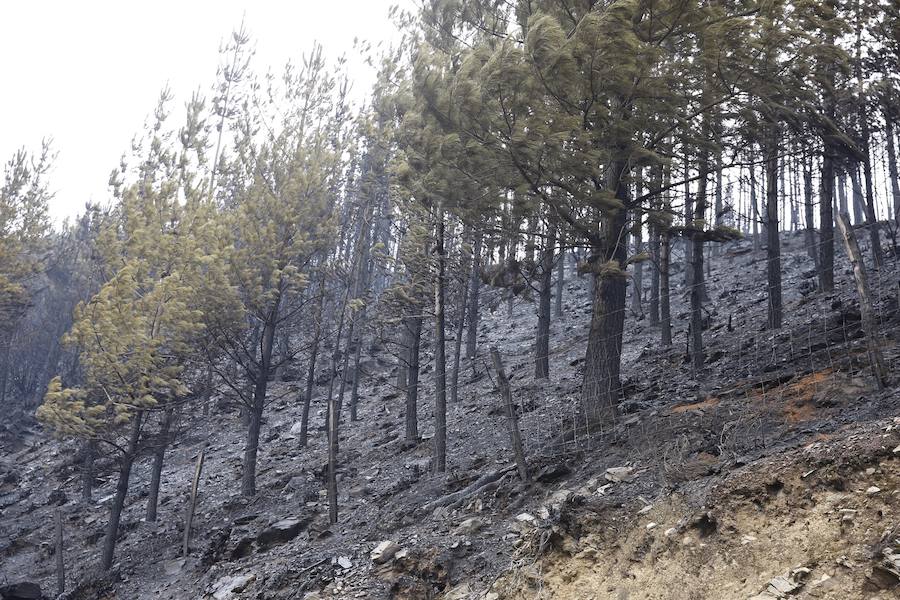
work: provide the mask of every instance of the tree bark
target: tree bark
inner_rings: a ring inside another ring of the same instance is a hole
[[[566,238],[566,233],[564,227],[560,226],[559,233],[559,254],[557,260],[557,266],[556,289],[554,314],[556,318],[561,318],[563,314],[563,297],[565,277]]]
[[[627,257],[627,249],[623,243],[627,220],[626,210],[607,210],[602,216],[602,245],[595,249],[599,255],[592,278],[594,282],[592,316],[588,340],[582,386],[582,400],[588,422],[598,423],[616,416],[618,399],[621,390],[620,375],[622,340],[626,303],[626,274],[624,270]],[[626,178],[629,163],[625,160],[616,160],[608,168],[606,189],[614,191],[616,198],[627,204],[629,194]]]
[[[879,390],[883,390],[887,383],[887,373],[881,351],[881,344],[878,333],[877,322],[874,315],[865,266],[847,214],[843,213],[838,216],[838,223],[854,274],[858,291],[862,326],[867,339],[868,356]]]
[[[834,220],[833,216],[835,173],[834,164],[838,151],[832,134],[826,133],[823,137],[823,156],[821,176],[821,191],[819,203],[820,221],[819,249],[820,259],[819,286],[821,291],[828,292],[834,290]],[[827,87],[825,93],[825,116],[833,120],[835,112],[833,96]],[[834,82],[834,76],[833,69],[829,68],[831,81]]]
[[[812,157],[804,152],[802,160],[803,164],[804,194],[805,232],[805,239],[807,247],[807,252],[809,256],[814,262],[816,269],[816,273],[820,272],[819,257],[816,246],[816,236],[814,218],[813,191]]]
[[[767,260],[768,300],[768,317],[767,324],[769,329],[779,329],[782,325],[782,299],[780,242],[778,204],[778,141],[779,137],[777,123],[768,123],[769,131],[766,143],[766,168]]]
[[[157,511],[162,469],[164,462],[165,453],[169,440],[169,435],[172,417],[171,409],[165,411],[161,425],[156,446],[153,455],[153,462],[151,470],[151,478],[146,509],[146,515],[145,520],[148,522],[155,522],[157,517]]]
[[[670,234],[668,230],[664,230],[661,234],[660,239],[660,254],[659,267],[660,289],[660,312],[661,342],[663,346],[672,346],[672,329],[670,305],[670,280],[669,276],[670,270]]]
[[[244,497],[253,497],[256,492],[256,466],[262,417],[264,409],[275,335],[280,300],[276,300],[263,326],[262,337],[260,341],[261,353],[258,371],[255,376],[253,395],[249,413],[249,419],[246,444],[243,458],[241,492]]]
[[[643,289],[643,261],[640,260],[633,263],[633,273],[634,285],[631,297],[631,310],[635,314],[643,318],[643,307],[642,303]],[[642,236],[643,224],[643,212],[639,207],[634,209],[634,224],[632,228],[632,233],[634,249],[634,254],[637,255],[643,252],[643,240]]]
[[[553,266],[556,238],[556,223],[551,220],[541,254],[540,288],[538,303],[538,314],[535,344],[535,369],[534,373],[535,379],[549,379],[550,326],[551,320],[552,286]]]
[[[852,199],[853,221],[855,225],[861,225],[865,220],[863,206],[865,202],[859,175],[859,165],[851,165],[849,169],[849,175],[851,183]]]
[[[900,178],[898,174],[897,156],[894,135],[894,122],[890,115],[889,109],[885,109],[885,120],[886,124],[885,133],[887,144],[888,170],[892,194],[894,220],[900,226]]]
[[[183,536],[182,551],[182,556],[187,557],[190,549],[190,542],[193,519],[195,513],[199,490],[199,484],[205,457],[206,447],[204,446],[200,451],[198,455],[191,487],[188,505],[187,506]]]
[[[137,454],[143,416],[143,411],[137,411],[134,416],[127,446],[120,458],[120,468],[115,492],[110,511],[110,516],[105,536],[101,560],[101,566],[104,571],[108,571],[112,567],[119,526],[122,512],[127,494],[132,466]]]
[[[470,280],[469,299],[466,318],[468,325],[466,347],[466,358],[469,359],[475,357],[477,348],[477,327],[479,319],[479,302],[480,280],[479,273],[482,258],[481,254],[483,239],[483,233],[479,231],[476,237],[473,255],[473,266]]]
[[[437,224],[436,231],[436,243],[437,275],[435,283],[435,350],[434,354],[435,366],[435,405],[434,462],[433,466],[436,473],[442,473],[446,471],[446,445],[447,441],[446,412],[446,368],[445,345],[445,279],[446,261],[444,243],[444,218],[443,209],[439,201],[436,211]]]
[[[306,447],[308,440],[308,429],[311,400],[315,386],[316,366],[323,326],[323,311],[325,295],[325,273],[323,268],[319,285],[319,295],[316,310],[314,336],[311,344],[301,419],[301,428],[298,443],[301,448]]]
[[[752,225],[753,247],[754,252],[758,252],[760,248],[759,230],[760,214],[757,194],[756,177],[756,172],[755,165],[752,165],[753,157],[751,152],[749,169],[750,191],[750,197],[752,217]]]
[[[462,348],[464,332],[466,311],[467,310],[469,289],[469,281],[472,275],[472,270],[474,263],[472,255],[463,258],[462,273],[467,277],[461,281],[462,292],[457,311],[457,320],[455,330],[453,357],[453,367],[451,375],[450,394],[450,403],[455,405],[458,401],[458,394]],[[467,241],[470,237],[468,233],[463,236]]]
[[[515,461],[520,478],[524,481],[529,481],[529,475],[519,428],[517,414],[512,399],[510,384],[504,370],[499,352],[496,347],[491,347],[491,356],[494,368],[498,378],[498,383],[504,402],[504,407],[506,414],[507,426]]]
[[[85,451],[83,464],[81,497],[83,504],[90,504],[92,501],[92,495],[94,476],[94,464],[97,444],[95,440],[88,440],[85,444]]]
[[[703,271],[704,261],[704,242],[701,234],[706,213],[709,166],[707,151],[703,150],[698,155],[698,185],[693,226],[695,230],[691,235],[692,251],[692,261],[689,266],[693,269],[692,282],[690,289],[691,317],[691,364],[695,372],[700,371],[704,364],[702,313],[704,275]]]
[[[418,441],[418,424],[417,409],[420,347],[422,323],[423,319],[420,315],[416,315],[406,319],[407,351],[408,362],[407,366],[405,428],[405,438],[407,442],[414,443]]]
[[[343,329],[346,316],[347,303],[349,292],[349,285],[347,286],[340,313],[330,368],[329,388],[327,398],[327,419],[326,423],[328,448],[326,489],[329,508],[329,519],[332,524],[336,523],[338,518],[337,489],[336,477],[338,446],[339,424],[340,420],[336,397],[334,393],[334,381],[337,375],[337,368],[340,357],[340,343],[343,336]]]
[[[57,597],[65,593],[65,572],[64,555],[63,532],[63,522],[61,509],[57,508],[55,512],[55,547],[56,561],[57,583]]]

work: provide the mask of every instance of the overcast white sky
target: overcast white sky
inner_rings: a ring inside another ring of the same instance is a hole
[[[0,158],[4,163],[19,146],[38,151],[42,137],[52,137],[59,155],[50,181],[57,194],[50,211],[57,220],[79,213],[87,200],[106,201],[108,176],[152,109],[161,88],[168,83],[180,108],[198,86],[207,93],[215,80],[219,44],[244,17],[256,45],[255,65],[259,72],[298,57],[316,41],[322,42],[327,56],[352,55],[354,37],[374,42],[394,41],[398,36],[387,15],[391,5],[409,6],[410,0],[252,0],[120,0],[116,1],[16,0],[0,2]],[[361,64],[350,67],[358,89],[372,84],[372,75]]]

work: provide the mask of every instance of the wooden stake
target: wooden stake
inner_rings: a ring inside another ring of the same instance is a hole
[[[55,534],[56,540],[56,556],[57,578],[57,595],[62,595],[65,591],[65,572],[63,550],[63,527],[61,510],[57,509],[55,514],[56,526],[56,530]]]
[[[498,382],[505,406],[506,412],[507,424],[517,467],[520,478],[524,481],[528,480],[529,476],[525,460],[523,446],[519,429],[517,417],[512,399],[510,384],[503,367],[498,349],[492,346],[490,350],[493,365],[498,377]]]
[[[874,317],[866,271],[859,247],[851,226],[849,216],[845,211],[838,215],[837,221],[853,271],[858,290],[862,325],[867,340],[868,356],[879,390],[884,389],[887,380],[884,362],[881,352],[877,325]]]
[[[195,474],[192,484],[190,499],[186,516],[182,552],[183,556],[188,556],[192,523],[195,511],[198,493],[199,481],[201,476],[205,455],[205,447],[201,449],[197,459]]]

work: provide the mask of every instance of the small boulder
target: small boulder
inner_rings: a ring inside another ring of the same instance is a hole
[[[15,584],[7,585],[0,587],[0,599],[5,600],[43,600],[43,595],[40,586],[32,582],[21,582]]]
[[[401,548],[396,542],[389,540],[384,540],[377,545],[370,553],[370,557],[373,562],[377,564],[383,564],[391,560],[398,552]]]
[[[230,600],[236,594],[244,591],[249,584],[256,580],[256,575],[251,573],[242,575],[232,576],[225,576],[216,581],[212,589],[212,598],[215,600]]]
[[[263,548],[273,545],[287,542],[295,538],[309,523],[309,519],[289,518],[277,521],[259,533],[256,539],[258,545]]]
[[[633,473],[634,469],[633,467],[615,467],[606,469],[605,476],[606,480],[615,483],[628,482],[632,481],[635,477]]]
[[[454,530],[453,535],[464,536],[473,534],[482,529],[487,524],[483,519],[476,517],[472,517],[461,522]]]

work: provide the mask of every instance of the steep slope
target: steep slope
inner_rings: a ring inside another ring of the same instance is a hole
[[[896,581],[876,567],[898,521],[897,393],[894,388],[877,392],[869,374],[850,273],[842,267],[835,294],[815,295],[801,235],[784,234],[785,328],[775,333],[765,331],[764,259],[743,242],[731,244],[713,258],[708,283],[707,370],[695,376],[684,360],[686,309],[681,292],[673,293],[674,348],[659,348],[658,329],[630,315],[626,322],[621,420],[600,430],[582,424],[576,400],[590,309],[583,279],[568,275],[564,316],[552,324],[550,381],[532,381],[533,304],[518,301],[511,316],[496,298],[484,315],[479,358],[465,367],[459,403],[448,408],[448,475],[430,474],[431,365],[424,367],[420,445],[403,443],[403,401],[393,384],[391,361],[378,353],[366,361],[359,421],[341,425],[340,523],[329,528],[324,488],[325,446],[321,386],[314,401],[312,443],[301,450],[293,432],[301,411],[298,388],[288,381],[273,384],[259,460],[259,494],[249,502],[238,494],[243,431],[237,414],[224,409],[183,418],[183,433],[168,454],[158,523],[142,521],[149,477],[149,460],[135,469],[113,572],[103,577],[93,573],[114,480],[104,476],[92,507],[79,505],[74,448],[35,433],[2,459],[0,581],[32,580],[54,589],[53,515],[59,509],[65,524],[65,558],[70,582],[84,582],[69,598],[303,598],[307,594],[341,598],[509,597],[514,598],[741,598],[761,592],[769,580],[798,566],[811,569],[800,592],[835,598],[887,597]],[[533,481],[520,483],[512,467],[505,422],[485,353],[492,344],[499,348],[511,379]],[[896,260],[892,257],[872,281],[888,363],[897,363]],[[196,454],[207,447],[191,555],[180,559],[181,530]],[[394,543],[377,562],[369,553],[384,541]],[[448,496],[476,484],[477,494]]]

